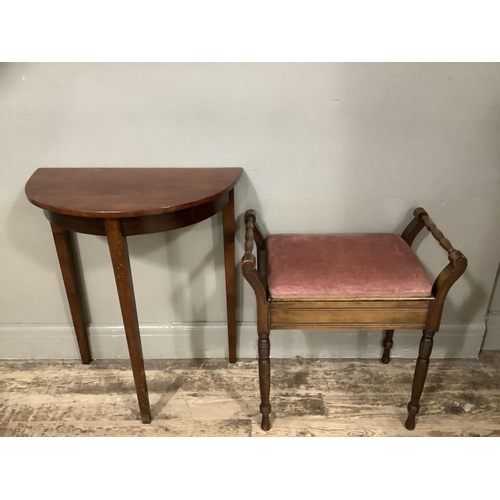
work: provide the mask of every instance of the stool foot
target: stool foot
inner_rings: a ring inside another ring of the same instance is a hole
[[[262,418],[261,428],[265,431],[269,431],[271,427],[269,415],[263,415]]]
[[[383,343],[384,351],[382,356],[381,361],[383,364],[388,364],[390,361],[390,352],[393,346],[393,342],[392,340],[394,332],[394,330],[386,330],[385,337],[383,341]]]
[[[406,429],[411,431],[415,429],[416,424],[415,419],[416,421],[416,414],[418,413],[419,409],[419,408],[414,407],[410,407],[410,405],[408,405],[408,411],[409,413],[407,419],[405,423],[405,427]]]

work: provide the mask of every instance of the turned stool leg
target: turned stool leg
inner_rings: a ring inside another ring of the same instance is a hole
[[[419,403],[425,382],[426,376],[428,371],[429,361],[433,345],[433,339],[435,332],[424,330],[419,349],[419,355],[416,364],[412,388],[411,400],[408,404],[408,417],[404,426],[409,430],[413,430],[415,427],[415,418],[419,411],[420,405]]]
[[[270,348],[269,331],[259,332],[258,348],[259,360],[259,380],[261,399],[260,411],[262,415],[262,421],[261,428],[265,431],[267,431],[271,428],[269,415],[271,410],[270,399]]]
[[[382,363],[387,364],[390,362],[390,352],[393,346],[393,340],[392,342],[394,331],[395,330],[386,330],[385,337],[383,343],[384,351],[381,360]]]

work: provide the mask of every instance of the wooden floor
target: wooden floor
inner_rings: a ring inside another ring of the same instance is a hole
[[[388,366],[373,360],[311,360],[297,359],[272,361],[272,429],[267,434],[260,429],[257,361],[241,361],[232,366],[222,360],[175,360],[147,361],[146,366],[153,420],[152,424],[146,426],[140,422],[132,376],[127,361],[95,361],[86,366],[74,361],[33,362],[25,361],[0,361],[0,436],[500,436],[500,352],[486,352],[477,360],[432,360],[416,430],[411,432],[403,428],[415,361],[395,359]]]

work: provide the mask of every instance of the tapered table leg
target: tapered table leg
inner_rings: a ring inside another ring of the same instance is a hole
[[[236,296],[235,273],[235,230],[234,207],[234,188],[229,193],[229,202],[223,209],[224,254],[225,266],[226,291],[227,311],[228,344],[229,346],[229,362],[236,363]]]
[[[52,231],[67,297],[80,353],[83,364],[89,364],[91,360],[91,356],[90,349],[82,304],[82,298],[79,293],[81,289],[81,284],[77,266],[75,261],[76,255],[72,233],[55,225],[51,224]]]
[[[151,416],[145,372],[139,328],[127,243],[126,239],[122,233],[119,219],[106,219],[106,231],[117,288],[126,336],[141,416],[143,423],[151,423]]]

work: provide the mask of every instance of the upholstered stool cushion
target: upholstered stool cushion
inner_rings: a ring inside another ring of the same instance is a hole
[[[377,233],[373,234],[296,234],[271,235],[267,239],[268,261],[267,271],[269,292],[273,300],[328,300],[358,298],[412,298],[427,297],[431,295],[432,284],[425,270],[416,255],[402,238],[394,234]]]

